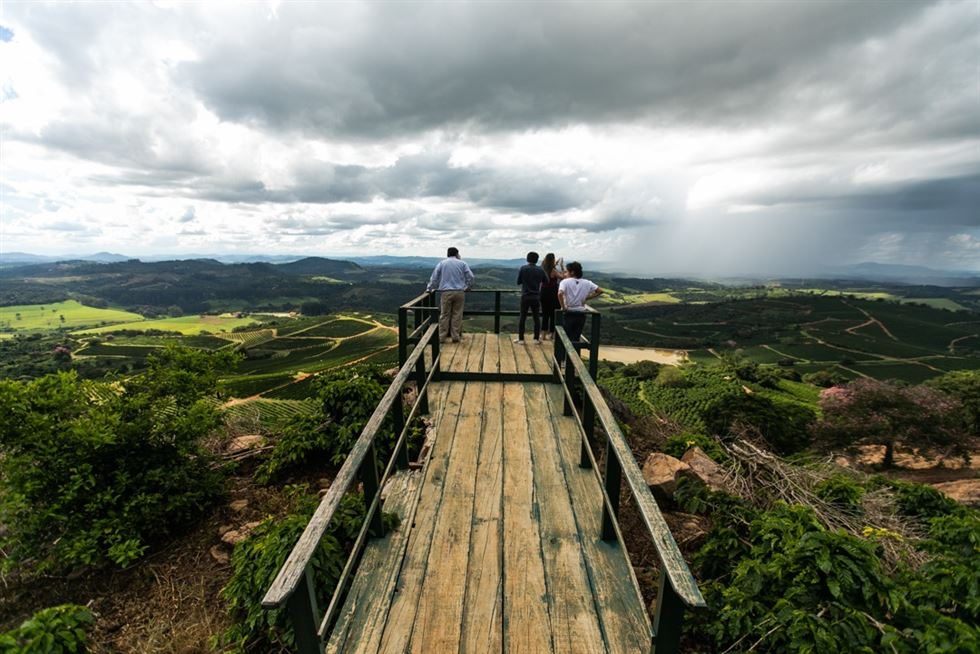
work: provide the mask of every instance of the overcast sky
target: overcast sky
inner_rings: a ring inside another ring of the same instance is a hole
[[[651,273],[793,272],[866,260],[980,270],[980,1],[950,1],[595,3],[58,2],[4,2],[0,6],[0,117],[2,152],[0,251],[88,254],[102,249],[125,254],[249,253],[438,255],[454,244],[470,257],[516,257],[533,248]]]

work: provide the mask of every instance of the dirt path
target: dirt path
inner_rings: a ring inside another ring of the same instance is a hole
[[[951,354],[955,354],[955,347],[958,342],[972,338],[980,338],[980,333],[976,334],[973,334],[960,337],[951,340],[948,346],[948,350]]]
[[[793,359],[797,361],[806,362],[813,362],[810,360],[788,354],[780,351],[764,343],[761,347],[769,350],[783,357]]]
[[[866,310],[860,307],[844,302],[844,304],[861,312],[868,318],[868,322],[854,327],[851,329],[857,329],[868,324],[875,324],[889,337],[898,343],[899,340],[885,325]],[[848,329],[849,333],[852,330]]]
[[[801,334],[808,338],[814,339],[819,344],[825,347],[864,356],[868,356],[875,357],[880,360],[889,362],[920,365],[936,372],[942,373],[946,371],[929,364],[924,361],[913,358],[901,358],[842,347],[831,344],[818,337],[811,334],[801,329]],[[866,377],[863,373],[856,373]]]

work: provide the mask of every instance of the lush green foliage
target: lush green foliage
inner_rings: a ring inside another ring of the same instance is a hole
[[[0,634],[0,654],[80,654],[87,651],[87,631],[94,623],[94,616],[87,608],[76,605],[67,604],[41,610],[14,630]]]
[[[340,371],[320,376],[314,384],[316,400],[319,404],[312,413],[297,416],[286,425],[276,439],[274,448],[269,457],[256,471],[256,478],[263,483],[312,461],[342,463],[353,446],[386,390],[388,380],[376,370],[368,367],[354,371]],[[392,452],[396,437],[393,420],[389,414],[382,423],[376,435],[375,446],[379,462],[386,462]],[[410,454],[417,450],[420,432],[416,425],[407,444]]]
[[[974,562],[980,538],[980,520],[976,512],[960,507],[937,508],[928,491],[911,492],[912,484],[898,484],[896,494],[906,491],[906,511],[922,516],[939,512],[940,516],[931,519],[929,538],[920,545],[932,557],[919,569],[906,564],[887,571],[881,562],[876,530],[869,528],[867,538],[825,529],[808,507],[780,504],[764,511],[723,493],[712,493],[696,482],[683,479],[675,496],[685,509],[710,515],[714,524],[694,560],[710,608],[707,613],[695,617],[688,629],[700,642],[711,642],[720,650],[743,648],[769,652],[974,652],[980,644],[978,625],[980,605],[980,572]],[[820,490],[825,496],[854,499],[853,482],[835,478]],[[881,480],[872,480],[871,487],[881,486]],[[915,497],[924,504],[914,507]]]
[[[929,381],[928,385],[941,391],[957,399],[962,407],[963,419],[968,432],[974,435],[980,436],[980,371],[974,370],[963,370],[950,372]]]
[[[856,510],[860,507],[860,502],[865,493],[865,488],[855,480],[842,474],[838,474],[829,477],[816,485],[815,492],[819,498],[831,504]]]
[[[28,383],[0,379],[0,412],[5,416],[0,426],[0,523],[8,527],[0,542],[8,556],[6,565],[32,560],[40,570],[113,562],[124,566],[141,557],[150,546],[198,517],[221,491],[221,475],[213,470],[198,443],[202,436],[221,424],[213,403],[204,397],[213,392],[218,370],[232,362],[231,354],[211,355],[188,349],[167,348],[151,358],[148,373],[127,381],[117,393],[98,393],[91,382],[80,381],[74,373],[53,374]]]
[[[231,579],[221,592],[237,622],[222,637],[222,642],[238,651],[273,652],[293,652],[294,636],[284,608],[267,612],[261,605],[261,600],[305,528],[318,504],[318,497],[305,494],[302,487],[286,487],[292,501],[291,511],[286,517],[266,520],[252,532],[248,539],[236,546],[231,559],[233,570]],[[365,512],[363,496],[354,494],[344,497],[312,560],[314,586],[319,606],[326,606],[347,559],[347,551],[361,529]],[[397,516],[385,513],[384,520],[387,530],[397,526]]]

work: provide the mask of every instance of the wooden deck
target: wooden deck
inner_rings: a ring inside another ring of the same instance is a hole
[[[561,385],[542,383],[451,381],[431,385],[430,411],[434,423],[432,447],[423,470],[398,472],[386,487],[385,510],[402,516],[401,527],[368,545],[325,651],[330,652],[649,652],[650,624],[627,557],[620,543],[601,540],[601,489],[592,470],[579,468],[580,431],[573,418],[562,416]],[[442,346],[442,370],[549,373],[552,345],[514,344],[508,335],[476,334]]]

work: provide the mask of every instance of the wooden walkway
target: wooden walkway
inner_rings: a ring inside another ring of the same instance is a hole
[[[399,513],[402,526],[368,545],[325,651],[330,652],[630,652],[649,652],[651,627],[629,562],[621,543],[601,540],[602,492],[593,471],[578,467],[581,433],[573,418],[562,416],[561,385],[545,383],[453,381],[432,384],[430,402],[434,438],[423,470],[397,472],[385,490],[385,511]],[[549,373],[552,345],[513,344],[509,335],[468,334],[460,344],[443,344],[442,370]]]

